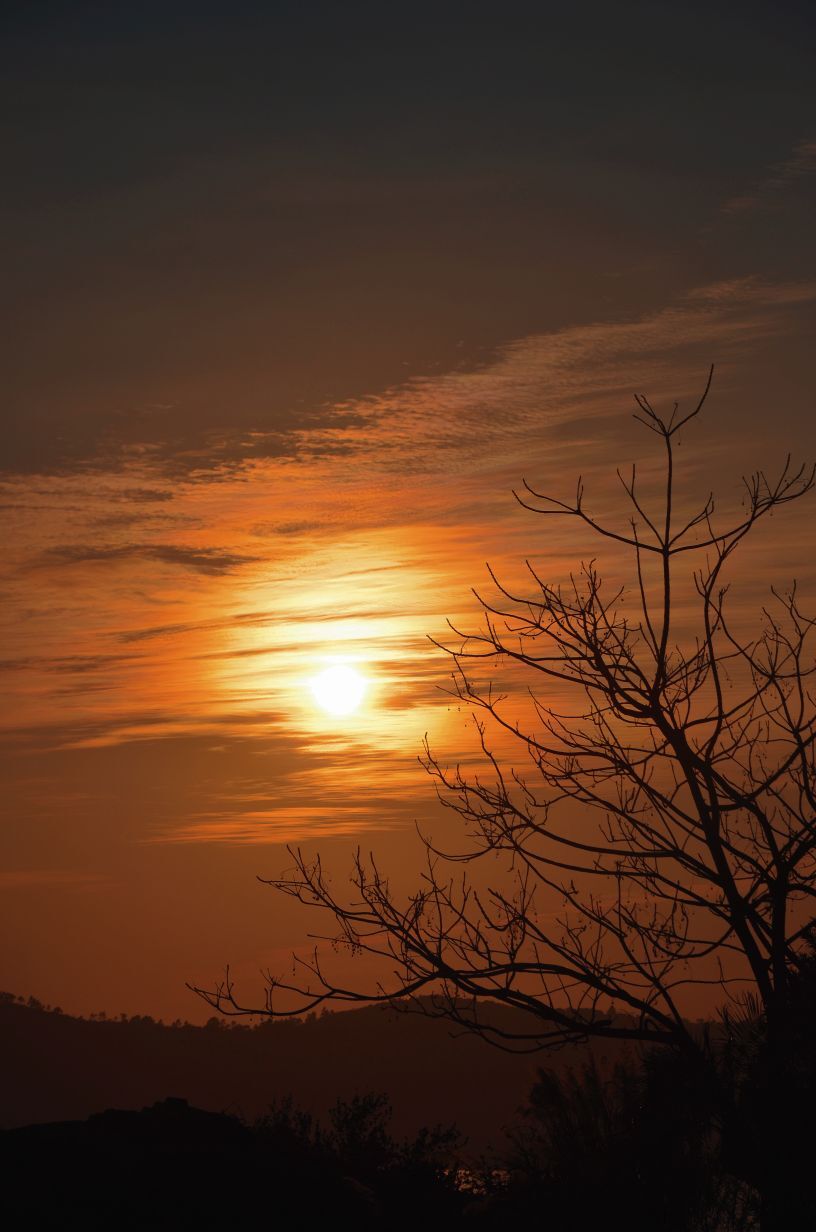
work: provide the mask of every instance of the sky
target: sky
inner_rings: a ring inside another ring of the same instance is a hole
[[[581,473],[600,510],[618,518],[613,471],[637,459],[649,487],[654,447],[632,419],[633,393],[690,407],[716,365],[706,413],[683,441],[684,484],[738,508],[742,473],[815,457],[814,390],[816,124],[812,15],[808,4],[466,4],[11,4],[2,18],[4,432],[0,449],[3,811],[0,839],[1,986],[77,1012],[141,1013],[201,1020],[210,1013],[184,985],[214,983],[227,963],[249,991],[308,947],[317,921],[257,880],[287,867],[286,843],[321,852],[342,887],[355,846],[373,850],[407,890],[420,860],[415,826],[449,828],[418,759],[424,736],[450,762],[473,754],[466,715],[450,694],[445,621],[477,626],[486,563],[515,579],[528,556],[556,580],[596,550],[566,525],[537,521],[511,498],[522,477],[567,497]],[[773,582],[813,588],[813,503],[765,527],[745,557],[733,600],[749,618]],[[354,665],[369,682],[361,710],[338,718],[317,706],[310,681],[333,664]]]

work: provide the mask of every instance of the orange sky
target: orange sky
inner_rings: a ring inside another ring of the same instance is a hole
[[[638,459],[647,485],[654,452],[631,420],[629,391],[646,387],[656,402],[699,389],[702,354],[723,356],[705,418],[682,444],[689,494],[713,479],[733,507],[742,466],[783,458],[776,436],[805,453],[814,436],[801,428],[802,391],[767,419],[761,381],[781,332],[816,295],[816,288],[743,284],[695,294],[649,319],[522,339],[480,369],[418,379],[338,411],[336,425],[303,434],[292,457],[251,461],[234,472],[171,475],[150,457],[136,456],[107,473],[11,478],[3,485],[8,523],[4,577],[6,848],[10,855],[2,880],[6,935],[16,937],[6,982],[76,1009],[158,1007],[197,1017],[183,980],[212,981],[227,960],[254,987],[258,968],[278,963],[315,923],[253,879],[283,869],[285,841],[318,845],[340,873],[358,841],[396,863],[407,887],[419,854],[411,823],[441,826],[430,782],[416,761],[425,732],[442,757],[466,758],[473,744],[462,713],[443,692],[451,664],[426,638],[444,636],[446,616],[474,628],[479,608],[468,587],[486,583],[485,559],[514,580],[528,554],[552,577],[562,577],[593,547],[570,526],[537,521],[514,504],[508,488],[523,474],[567,496],[580,469],[600,509],[617,507],[609,479],[616,464]],[[771,578],[812,580],[812,512],[759,534],[740,580],[740,604],[757,603]],[[349,717],[331,717],[316,706],[309,679],[333,661],[353,662],[371,682],[363,708]],[[623,581],[623,561],[606,553],[609,575]]]
[[[711,401],[680,450],[690,495],[715,487],[727,508],[739,504],[742,472],[816,454],[812,344],[816,302],[812,216],[816,152],[797,30],[747,24],[737,46],[727,6],[713,6],[707,46],[682,12],[661,60],[642,14],[587,43],[583,24],[565,13],[544,32],[529,14],[518,28],[435,19],[432,38],[418,17],[399,31],[334,30],[331,7],[312,6],[334,33],[317,40],[298,6],[283,6],[274,29],[262,5],[176,27],[144,12],[39,24],[22,10],[10,36],[7,113],[23,117],[12,135],[3,233],[9,245],[7,427],[0,479],[4,707],[0,720],[4,788],[0,854],[1,987],[74,1010],[207,1017],[184,983],[212,984],[227,963],[249,990],[307,946],[317,921],[255,880],[285,867],[287,841],[320,850],[342,885],[356,844],[375,849],[407,890],[421,858],[413,823],[454,834],[417,759],[426,732],[442,760],[474,755],[465,715],[446,693],[451,662],[427,638],[445,638],[446,618],[473,627],[489,560],[503,578],[520,580],[527,555],[554,581],[598,549],[573,527],[527,515],[510,496],[521,478],[568,497],[580,472],[598,511],[623,518],[613,470],[637,459],[647,494],[656,469],[651,439],[632,422],[632,393],[645,392],[658,407],[697,398],[712,363],[717,366]],[[748,621],[773,581],[815,592],[813,502],[759,531],[734,570],[735,604]],[[360,712],[336,719],[316,707],[309,680],[334,661],[355,663],[370,683]],[[600,563],[620,583],[624,564],[612,551]],[[508,678],[511,707],[525,682]],[[598,31],[611,19],[594,6]]]

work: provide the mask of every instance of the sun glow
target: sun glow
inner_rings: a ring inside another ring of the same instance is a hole
[[[351,714],[359,708],[365,694],[368,683],[365,677],[355,669],[346,665],[336,665],[325,670],[310,681],[311,690],[319,706],[328,713],[335,716],[343,716]]]

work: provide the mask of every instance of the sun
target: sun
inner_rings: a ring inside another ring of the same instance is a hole
[[[337,716],[349,715],[358,709],[364,697],[368,682],[362,674],[353,668],[345,665],[337,665],[327,669],[311,679],[310,684],[314,696],[319,706],[328,713]]]

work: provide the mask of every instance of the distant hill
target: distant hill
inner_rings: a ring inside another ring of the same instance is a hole
[[[540,1066],[558,1068],[581,1063],[587,1048],[571,1047],[545,1053],[510,1055],[471,1035],[455,1034],[450,1023],[376,1006],[294,1020],[265,1022],[255,1026],[228,1024],[214,1018],[204,1027],[182,1024],[166,1025],[147,1017],[114,1020],[77,1018],[3,994],[0,1004],[0,1046],[4,1075],[0,1100],[0,1129],[36,1123],[83,1119],[106,1108],[139,1109],[173,1095],[203,1110],[232,1112],[250,1121],[265,1113],[273,1102],[291,1094],[296,1104],[322,1119],[336,1100],[370,1092],[387,1093],[394,1109],[393,1126],[397,1134],[412,1135],[423,1125],[456,1122],[474,1152],[502,1144],[505,1129],[524,1102]],[[492,1012],[509,1027],[515,1013],[496,1007]],[[595,1052],[609,1055],[615,1047],[605,1044]]]

